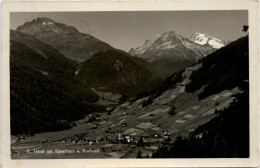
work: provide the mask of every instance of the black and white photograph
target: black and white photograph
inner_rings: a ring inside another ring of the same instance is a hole
[[[252,29],[249,23],[249,10],[197,10],[89,11],[16,11],[10,12],[9,21],[9,56],[10,144],[10,160],[81,159],[135,159],[139,160],[156,159],[240,158],[247,159],[251,157],[250,138],[251,111],[250,100],[250,59],[251,55],[249,37]]]

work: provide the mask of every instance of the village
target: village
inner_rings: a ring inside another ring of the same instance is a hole
[[[185,91],[185,86],[189,79],[190,71],[199,67],[194,67],[187,69],[183,74],[183,81],[177,84],[174,88],[167,90],[147,104],[149,96],[137,99],[131,99],[119,105],[108,105],[106,111],[99,113],[95,112],[88,115],[83,119],[76,121],[71,129],[62,131],[41,133],[30,137],[20,136],[11,136],[11,146],[12,158],[53,158],[53,154],[58,158],[136,158],[137,156],[145,158],[151,158],[158,148],[163,146],[172,144],[177,136],[185,137],[200,125],[208,121],[216,115],[214,110],[219,110],[228,106],[234,98],[231,96],[241,91],[237,88],[223,91],[199,101],[196,94],[188,95]],[[75,151],[84,149],[86,151],[96,151],[94,152],[69,153],[35,154],[34,149],[51,150],[70,150]],[[170,115],[174,104],[174,115]],[[185,101],[185,107],[181,102]],[[105,103],[109,103],[108,98]],[[196,137],[202,137],[201,134]],[[117,99],[120,96],[116,95]],[[105,102],[104,100],[99,102]]]

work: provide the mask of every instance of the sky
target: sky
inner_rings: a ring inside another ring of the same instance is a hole
[[[146,40],[154,40],[161,34],[168,31],[174,31],[184,36],[189,38],[192,34],[196,32],[208,34],[222,40],[228,40],[232,41],[246,35],[242,30],[243,25],[248,25],[248,11],[244,10],[212,11],[141,11],[105,12],[21,12],[11,13],[10,18],[10,29],[15,29],[20,25],[39,17],[47,17],[52,19],[57,22],[76,27],[80,32],[89,34],[107,43],[116,48],[124,50],[128,52],[130,48],[135,48],[143,45]]]

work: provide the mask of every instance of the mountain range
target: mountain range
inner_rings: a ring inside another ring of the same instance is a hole
[[[123,51],[116,49],[92,36],[78,32],[76,28],[59,23],[47,18],[37,18],[20,26],[15,30],[10,30],[10,64],[11,96],[12,134],[17,134],[26,130],[28,135],[41,131],[57,130],[69,127],[58,122],[58,119],[67,120],[72,122],[83,117],[91,111],[98,111],[104,107],[96,103],[101,97],[96,94],[93,89],[103,88],[114,93],[121,93],[122,99],[131,97],[143,92],[147,92],[156,87],[160,79],[154,75],[148,63],[140,58],[134,57]]]
[[[204,34],[198,33],[194,33],[191,38],[187,38],[181,35],[174,31],[170,31],[162,34],[157,39],[153,41],[149,40],[146,40],[143,46],[135,49],[130,49],[129,54],[140,57],[146,60],[152,64],[159,71],[161,76],[166,76],[166,77],[170,75],[174,72],[176,72],[196,62],[200,59],[222,47],[226,45],[227,43],[211,36]]]
[[[26,130],[32,133],[49,130],[67,128],[68,125],[61,125],[56,119],[64,119],[72,122],[94,111],[99,111],[106,107],[97,103],[102,97],[92,90],[102,88],[106,91],[122,95],[122,100],[149,94],[155,90],[164,90],[167,81],[173,77],[178,78],[174,73],[189,66],[198,62],[207,55],[228,44],[227,42],[219,40],[208,35],[196,33],[189,39],[173,31],[163,33],[159,38],[154,41],[147,40],[143,46],[135,49],[131,49],[128,53],[114,48],[108,44],[88,34],[81,33],[74,27],[60,23],[48,18],[43,17],[35,19],[20,26],[15,30],[10,30],[10,55],[11,87],[11,102],[12,126],[13,134],[23,132]],[[28,118],[34,119],[30,124]],[[173,79],[170,83],[174,83],[177,80]],[[23,115],[18,111],[24,111]]]
[[[45,44],[57,52],[71,62],[73,62],[74,74],[74,78],[82,83],[83,81],[87,87],[107,87],[109,91],[120,92],[127,95],[124,96],[132,96],[136,94],[138,89],[141,92],[148,89],[149,91],[149,87],[140,87],[140,81],[144,81],[148,83],[152,81],[156,78],[150,67],[149,63],[137,57],[134,57],[123,51],[116,49],[88,34],[81,33],[74,27],[66,25],[45,17],[41,17],[25,23],[17,28],[14,32],[20,33],[23,37],[20,41],[27,41],[27,46],[39,53],[48,52],[38,44]],[[128,87],[128,93],[122,92],[122,89]],[[104,80],[100,76],[106,77],[108,80]],[[29,37],[34,39],[34,41],[28,39]],[[99,65],[103,62],[99,60],[104,62],[103,66]],[[11,33],[12,37],[16,33]],[[34,42],[37,38],[38,42]]]

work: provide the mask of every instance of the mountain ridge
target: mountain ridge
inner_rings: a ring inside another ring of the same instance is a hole
[[[140,56],[148,50],[157,49],[166,49],[175,48],[178,43],[179,42],[183,43],[183,45],[187,47],[191,47],[190,49],[198,53],[198,49],[197,51],[192,48],[195,48],[187,45],[192,45],[193,42],[194,44],[197,48],[196,44],[200,45],[201,46],[210,46],[215,49],[218,49],[222,47],[227,44],[227,41],[223,41],[216,38],[207,34],[198,33],[194,33],[190,38],[187,38],[179,34],[174,31],[169,31],[162,34],[156,39],[152,41],[153,40],[145,40],[145,42],[143,46],[135,48],[131,48],[128,53],[132,55]],[[213,44],[212,40],[214,40],[220,43],[221,44]],[[209,53],[213,51],[208,51],[210,52],[202,53],[202,55],[204,55]]]
[[[16,31],[24,33],[31,35],[56,49],[66,57],[79,63],[83,62],[88,59],[94,54],[100,51],[113,50],[114,48],[108,44],[88,34],[80,33],[76,28],[72,26],[68,26],[65,24],[56,22],[53,20],[45,17],[41,17],[33,20],[22,25],[17,28]]]
[[[178,33],[174,31],[163,32],[157,39],[153,40],[155,41],[147,40],[145,41],[144,45],[135,49],[131,48],[128,53],[134,56],[137,56],[146,60],[152,64],[157,71],[160,71],[160,75],[167,77],[176,72],[186,67],[191,65],[207,55],[215,51],[220,47],[225,45],[219,44],[219,40],[209,35],[205,35],[207,39],[199,37],[204,34],[193,34],[193,38],[187,38]],[[199,40],[206,40],[206,42],[202,44]]]

